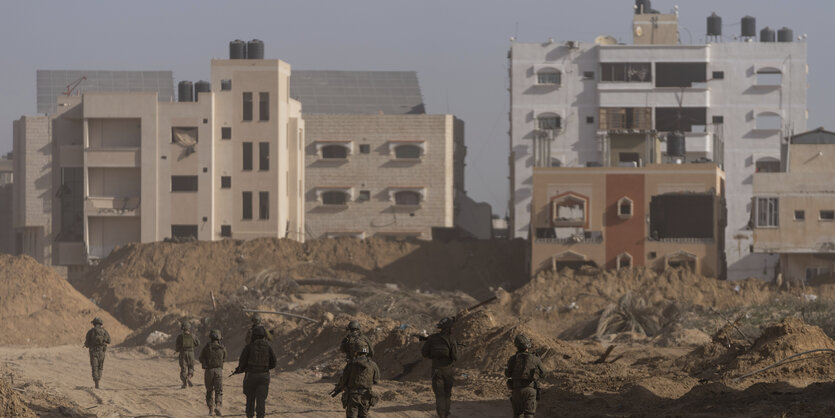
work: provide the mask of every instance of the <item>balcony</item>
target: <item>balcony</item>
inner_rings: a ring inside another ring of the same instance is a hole
[[[599,107],[678,107],[680,99],[682,107],[708,107],[710,102],[710,93],[705,84],[701,87],[691,87],[682,89],[677,87],[656,87],[649,83],[599,83],[598,87]]]
[[[86,216],[107,217],[134,217],[140,215],[140,197],[97,197],[91,196],[86,198],[85,207]]]
[[[537,237],[533,240],[537,244],[555,244],[560,245],[583,244],[599,244],[603,243],[603,236],[601,231],[586,231],[566,237],[559,238],[555,237],[555,228],[537,228],[536,233]]]
[[[87,167],[130,167],[128,168],[140,167],[141,160],[139,147],[131,148],[127,147],[121,148],[97,148],[89,148],[85,149]]]

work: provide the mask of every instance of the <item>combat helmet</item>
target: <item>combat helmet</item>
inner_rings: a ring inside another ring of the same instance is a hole
[[[523,334],[520,334],[516,336],[514,340],[514,344],[518,350],[526,350],[531,348],[532,344],[530,340],[527,336]]]
[[[450,329],[454,323],[454,319],[450,317],[444,317],[446,318],[442,318],[437,324],[436,327],[440,329]]]
[[[191,324],[187,321],[183,321],[181,324],[181,328],[183,331],[187,331],[191,329]]]
[[[262,326],[257,326],[253,328],[252,333],[252,338],[255,339],[262,338],[266,338],[267,332],[266,334],[266,329]]]
[[[211,330],[209,335],[211,340],[221,341],[221,334],[220,330],[216,329],[212,329],[214,330]]]
[[[348,324],[346,328],[349,331],[360,331],[360,323],[356,320],[351,320]]]
[[[96,317],[90,322],[94,325],[103,325],[103,322],[101,318],[100,317]]]

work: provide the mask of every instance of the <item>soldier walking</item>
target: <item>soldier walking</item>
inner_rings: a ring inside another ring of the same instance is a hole
[[[373,385],[378,383],[380,376],[379,368],[374,361],[369,358],[369,352],[366,347],[362,347],[349,355],[351,359],[345,367],[339,381],[330,395],[335,396],[342,391],[342,404],[346,411],[346,418],[368,418],[370,408],[377,404],[377,396],[373,391]]]
[[[247,331],[245,338],[245,344],[249,344],[253,341],[252,336],[253,331],[255,328],[260,326],[263,327],[262,318],[259,313],[254,313],[251,318],[252,323],[251,327]],[[265,338],[268,342],[272,340],[272,333],[268,331]]]
[[[352,360],[354,353],[358,352],[363,347],[367,348],[367,357],[372,358],[374,354],[371,342],[366,336],[361,333],[360,323],[356,320],[351,320],[346,327],[348,333],[344,338],[340,344],[340,351],[344,353],[348,361]]]
[[[210,342],[205,345],[201,351],[199,358],[201,365],[204,370],[204,380],[206,392],[206,402],[209,409],[209,416],[213,413],[217,416],[221,416],[223,377],[222,367],[227,355],[227,352],[221,341],[221,334],[219,330],[215,329],[210,332]]]
[[[270,379],[269,370],[276,368],[276,357],[267,340],[267,333],[263,326],[257,326],[252,329],[252,342],[245,346],[240,356],[238,365],[233,374],[244,373],[243,391],[246,397],[246,418],[252,418],[255,414],[259,418],[265,417],[265,401],[268,395]]]
[[[91,321],[94,326],[86,334],[84,346],[89,349],[90,362],[92,370],[92,377],[94,381],[96,390],[99,388],[99,382],[101,378],[107,345],[111,343],[111,339],[109,334],[103,327],[103,321],[98,316]]]
[[[518,352],[509,358],[505,371],[505,376],[509,378],[507,385],[512,390],[511,401],[514,418],[530,418],[534,417],[539,396],[538,380],[545,376],[545,371],[540,359],[537,355],[529,351],[532,346],[530,339],[523,334],[520,334],[513,340]]]
[[[432,360],[432,387],[436,400],[436,410],[439,418],[447,418],[450,414],[452,390],[454,381],[454,363],[457,359],[457,344],[451,334],[451,330],[454,320],[446,316],[437,324],[438,332],[429,336],[427,340],[422,347],[422,356]]]
[[[191,324],[184,320],[181,326],[182,332],[177,338],[175,351],[179,353],[180,376],[182,383],[182,388],[194,386],[191,381],[194,371],[194,348],[198,347],[200,343],[198,338],[190,333]]]

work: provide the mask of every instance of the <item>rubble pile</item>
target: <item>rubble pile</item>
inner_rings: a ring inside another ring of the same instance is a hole
[[[22,402],[8,383],[5,378],[0,378],[0,416],[7,417],[14,417],[33,418],[37,416]]]

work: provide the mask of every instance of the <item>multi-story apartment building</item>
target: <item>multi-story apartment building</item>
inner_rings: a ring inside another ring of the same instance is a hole
[[[464,160],[466,153],[463,122],[451,115],[429,115],[425,113],[416,74],[412,72],[340,71],[297,71],[292,78],[293,97],[302,102],[306,129],[305,167],[306,171],[305,230],[308,238],[351,236],[361,238],[376,236],[426,239],[464,236],[491,239],[491,210],[489,205],[476,203],[466,195],[464,187]]]
[[[290,65],[279,60],[230,55],[237,59],[211,60],[212,82],[197,82],[195,96],[190,84],[181,83],[179,102],[159,102],[157,92],[89,92],[78,96],[59,96],[56,114],[48,116],[23,117],[14,123],[15,181],[15,226],[18,249],[47,264],[66,266],[85,266],[89,260],[104,257],[115,247],[130,242],[152,242],[174,237],[191,237],[202,240],[215,240],[230,237],[243,239],[266,236],[303,240],[304,209],[302,203],[304,130],[299,103],[289,97]]]
[[[820,129],[792,136],[785,148],[782,161],[783,172],[757,172],[753,177],[753,215],[751,220],[754,236],[753,252],[757,253],[776,254],[779,258],[779,270],[785,279],[798,282],[812,279],[819,275],[831,275],[835,269],[835,193],[832,182],[835,171],[833,164],[835,153],[835,133]]]
[[[793,41],[791,31],[784,28],[779,33],[780,42],[773,42],[775,32],[765,27],[758,42],[751,21],[747,21],[740,41],[721,42],[719,36],[708,36],[707,44],[683,44],[679,41],[676,14],[645,13],[637,9],[633,21],[633,44],[620,44],[611,37],[599,36],[594,43],[574,42],[512,43],[509,53],[510,95],[510,232],[512,237],[528,237],[530,232],[533,167],[577,167],[603,165],[610,159],[640,166],[653,161],[638,161],[634,151],[614,156],[606,148],[612,133],[635,131],[660,133],[661,139],[668,132],[679,130],[686,136],[686,152],[682,157],[685,161],[706,160],[717,162],[726,174],[728,222],[725,233],[725,255],[729,279],[737,279],[772,272],[778,257],[751,253],[752,233],[747,227],[750,215],[751,177],[758,168],[769,169],[779,160],[781,139],[792,132],[806,130],[806,43]],[[662,142],[660,159],[667,162],[666,144]]]

